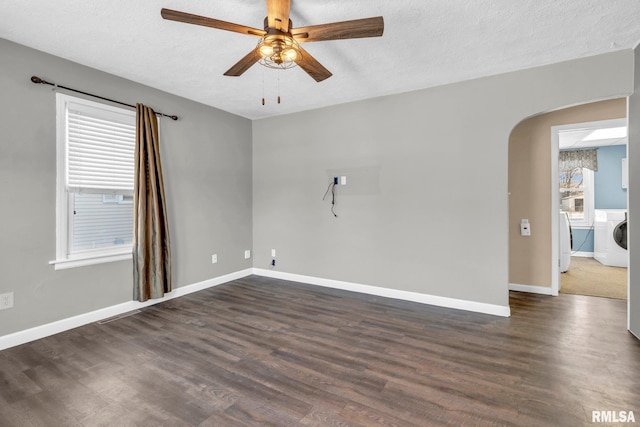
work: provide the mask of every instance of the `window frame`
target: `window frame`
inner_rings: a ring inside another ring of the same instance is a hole
[[[68,190],[66,182],[68,152],[67,110],[71,103],[118,114],[132,115],[134,124],[136,112],[124,108],[116,107],[61,93],[56,93],[56,259],[50,262],[56,270],[71,268],[117,261],[132,259],[132,244],[118,245],[113,247],[78,251],[69,254],[69,245],[73,235],[73,222],[69,216],[70,212],[73,211],[73,193]]]
[[[594,218],[594,209],[595,211],[594,202],[595,193],[594,182],[594,171],[587,168],[582,168],[583,201],[584,203],[583,210],[584,214],[584,218],[580,220],[570,218],[570,222],[571,226],[578,229],[583,228],[590,228],[593,226]],[[561,192],[560,193],[560,199],[561,197]]]

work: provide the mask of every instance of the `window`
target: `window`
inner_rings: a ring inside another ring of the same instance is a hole
[[[56,269],[73,267],[130,258],[133,233],[133,203],[135,132],[135,112],[57,93],[57,238]]]
[[[582,226],[589,227],[593,225],[594,193],[594,174],[592,170],[585,168],[575,168],[571,170],[560,171],[559,177],[560,183],[560,210],[568,213],[571,225],[578,227]]]

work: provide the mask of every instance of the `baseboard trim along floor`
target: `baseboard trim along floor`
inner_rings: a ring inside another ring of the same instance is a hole
[[[510,317],[510,306],[502,306],[438,296],[354,283],[257,268],[250,268],[175,289],[162,298],[150,300],[144,302],[130,301],[35,327],[0,337],[0,350],[6,349],[91,323],[107,319],[175,298],[245,277],[253,274],[268,277],[355,292],[443,307],[487,314],[504,317]]]
[[[510,317],[510,310],[509,306],[502,306],[457,299],[394,289],[334,280],[270,270],[266,269],[254,268],[254,274],[262,276],[292,281],[338,289],[415,302],[448,308],[457,309],[505,317]]]
[[[553,296],[557,296],[557,294],[554,295],[553,291],[552,291],[551,287],[546,287],[529,285],[517,284],[513,284],[509,283],[509,290],[512,291],[525,292]]]
[[[571,255],[573,257],[582,257],[593,258],[594,256],[594,252],[572,252]]]
[[[145,307],[163,302],[169,300],[251,275],[253,272],[251,268],[210,279],[174,289],[172,292],[168,293],[162,298],[150,300],[144,302],[130,301],[71,317],[10,334],[0,337],[0,350],[2,350],[72,329],[87,324],[110,318],[116,316]]]

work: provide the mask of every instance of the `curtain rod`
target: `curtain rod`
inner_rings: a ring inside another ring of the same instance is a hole
[[[46,81],[36,76],[32,76],[31,81],[36,84],[45,84],[53,86],[57,88],[61,88],[66,90],[90,96],[96,98],[104,100],[136,109],[136,106],[97,95],[71,88]],[[156,111],[154,114],[170,118],[175,121],[178,120],[178,116],[174,115],[169,115],[162,113]]]

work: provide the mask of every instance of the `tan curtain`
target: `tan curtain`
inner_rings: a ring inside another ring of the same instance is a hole
[[[166,212],[164,189],[159,149],[158,124],[154,111],[150,108],[138,103],[136,108],[137,118],[137,128],[135,157],[134,200],[134,225],[133,248],[134,283],[133,295],[136,300],[145,301],[151,298],[159,298],[172,289],[171,284],[170,251],[168,223]]]

